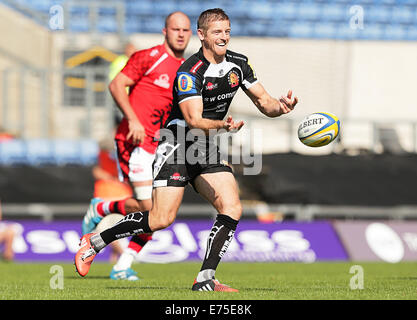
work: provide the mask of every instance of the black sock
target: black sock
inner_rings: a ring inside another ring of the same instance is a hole
[[[230,217],[222,214],[218,214],[215,222],[211,230],[207,241],[207,245],[206,252],[201,270],[199,275],[203,275],[207,274],[207,278],[214,276],[214,272],[216,269],[221,259],[227,250],[229,245],[233,239],[234,235],[238,222]],[[207,272],[203,271],[207,270]]]
[[[149,226],[148,221],[149,214],[148,210],[143,212],[137,212],[127,215],[120,221],[112,227],[100,233],[100,235],[105,244],[107,245],[113,241],[130,236],[143,233],[150,233],[152,232]]]

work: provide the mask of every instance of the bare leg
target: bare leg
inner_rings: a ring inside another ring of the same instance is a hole
[[[195,181],[195,186],[199,193],[209,201],[216,209],[218,214],[208,237],[205,257],[200,271],[196,278],[197,283],[193,285],[193,290],[200,290],[209,285],[213,290],[217,290],[213,285],[213,281],[217,267],[231,242],[232,242],[237,225],[242,213],[242,208],[238,194],[238,187],[234,177],[230,172],[218,172],[214,173],[200,175]],[[226,290],[235,290],[228,287]]]

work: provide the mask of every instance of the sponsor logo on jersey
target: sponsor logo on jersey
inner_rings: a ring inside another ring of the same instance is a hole
[[[169,89],[170,85],[169,80],[169,76],[166,74],[161,74],[158,79],[155,79],[154,84],[163,88]]]
[[[206,86],[206,90],[209,90],[210,91],[217,88],[218,86],[218,84],[216,83],[214,84],[210,82],[208,82]]]
[[[171,180],[179,181],[183,182],[187,179],[185,177],[180,175],[181,174],[177,172],[172,175],[170,177]]]
[[[228,81],[230,85],[232,88],[238,86],[239,84],[239,75],[234,71],[230,71],[228,75]]]
[[[186,73],[179,73],[177,82],[178,88],[178,93],[179,95],[197,93],[197,92],[194,85],[195,79],[195,77]]]

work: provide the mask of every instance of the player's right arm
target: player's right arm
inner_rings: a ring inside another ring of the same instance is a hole
[[[128,122],[129,128],[129,134],[125,137],[129,140],[131,137],[133,144],[138,144],[145,139],[145,130],[143,126],[138,119],[130,103],[126,88],[131,86],[137,83],[124,74],[125,73],[119,72],[109,85],[109,89],[114,100]]]
[[[204,131],[207,136],[210,130],[215,130],[224,129],[228,131],[238,130],[243,126],[243,122],[235,123],[230,115],[226,120],[216,120],[203,118],[203,98],[201,93],[202,89],[202,79],[197,75],[193,75],[187,72],[183,72],[179,71],[174,85],[175,91],[177,95],[179,107],[188,126],[192,129],[200,129]]]
[[[189,99],[182,102],[179,105],[185,120],[191,129],[200,129],[204,131],[207,135],[211,129],[217,130],[222,129],[229,131],[238,131],[244,124],[242,120],[236,124],[230,115],[226,120],[217,120],[207,119],[202,117],[203,109],[203,104],[202,99],[195,98],[193,99]]]

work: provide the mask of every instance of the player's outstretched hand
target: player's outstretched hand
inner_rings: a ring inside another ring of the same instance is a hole
[[[224,129],[225,129],[229,132],[236,132],[240,130],[243,127],[244,123],[243,121],[240,121],[236,123],[232,118],[233,117],[229,115],[226,120],[224,124]]]
[[[132,143],[137,145],[144,141],[144,140],[146,136],[145,130],[141,123],[138,121],[129,120],[129,131],[126,137],[128,141],[131,137],[132,139]]]
[[[288,113],[293,110],[297,103],[298,103],[298,99],[295,95],[293,99],[292,96],[292,90],[289,90],[286,97],[282,96],[280,97],[279,101],[281,105],[281,113],[284,114]]]

